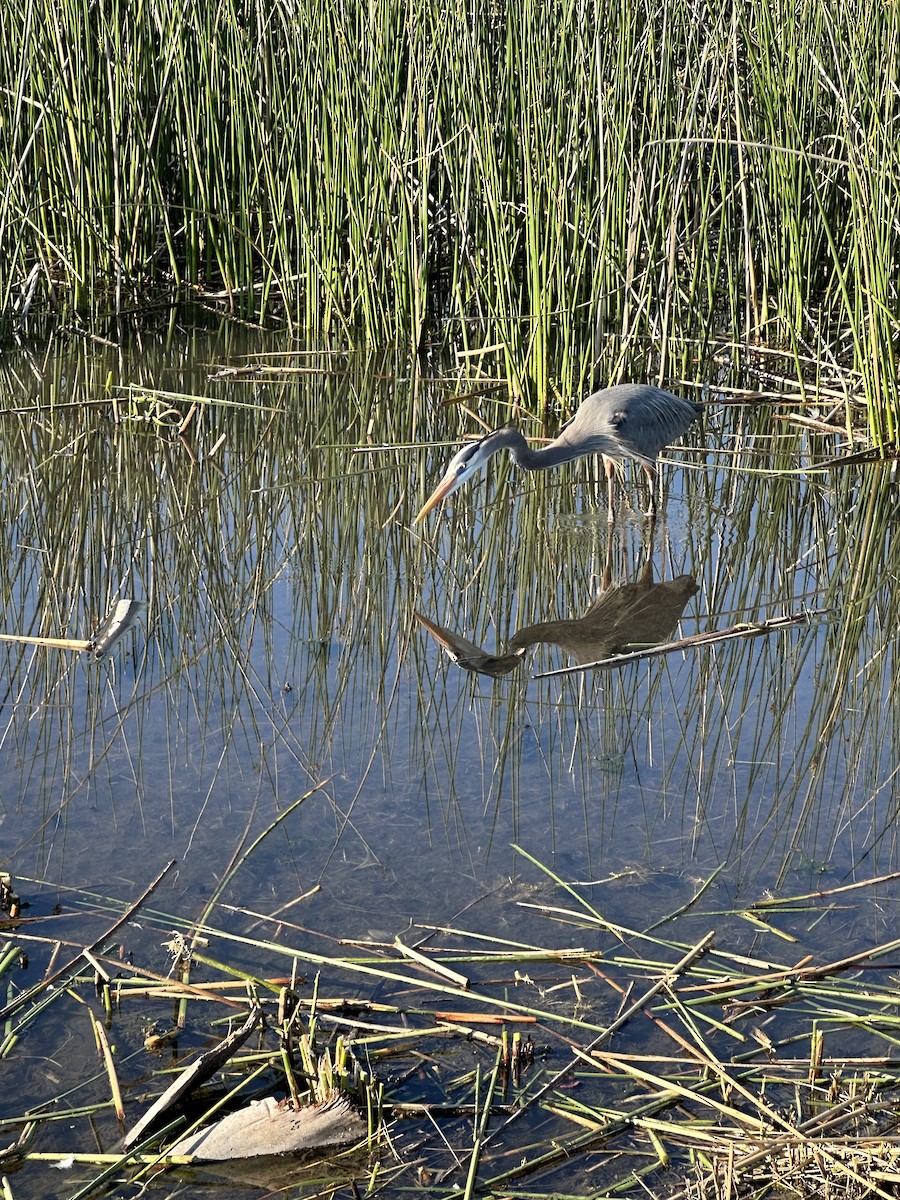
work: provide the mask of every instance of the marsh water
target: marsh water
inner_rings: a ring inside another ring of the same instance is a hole
[[[561,924],[536,932],[532,900],[568,902],[559,881],[585,895],[613,924],[643,930],[701,896],[684,919],[738,941],[762,937],[740,914],[765,895],[803,895],[898,870],[897,495],[885,464],[822,469],[838,443],[795,422],[797,395],[780,395],[750,363],[718,359],[674,387],[707,403],[702,423],[664,458],[664,505],[653,529],[641,515],[643,481],[627,466],[619,515],[609,527],[598,463],[527,476],[498,456],[484,477],[419,526],[412,519],[461,437],[509,416],[492,392],[447,404],[471,386],[450,365],[330,347],[300,349],[237,329],[167,330],[116,349],[81,343],[8,356],[3,366],[2,633],[89,639],[121,597],[144,601],[142,617],[99,661],[77,651],[8,641],[0,646],[0,859],[35,918],[28,967],[11,975],[13,992],[41,979],[55,944],[90,945],[173,858],[177,863],[119,940],[150,969],[167,972],[166,931],[210,914],[220,928],[327,950],[343,941],[381,944],[432,927],[462,928],[523,945],[584,945],[585,934]],[[2,1068],[18,1072],[3,1104],[8,1119],[65,1092],[98,1069],[78,1010],[27,1027]],[[896,925],[896,887],[890,884],[791,930],[788,957],[875,943]],[[789,615],[803,618],[794,626],[607,668],[557,673],[624,648]],[[628,597],[667,596],[655,634],[627,632]],[[447,655],[434,629],[487,656],[477,671]],[[141,1045],[137,1012],[113,1026],[120,1052]],[[51,1194],[46,1171],[17,1176],[16,1196]],[[259,967],[251,945],[209,951]],[[557,622],[545,641],[514,636],[539,622]],[[522,652],[502,672],[489,669],[511,644]],[[43,1149],[66,1148],[66,1137],[42,1134]]]

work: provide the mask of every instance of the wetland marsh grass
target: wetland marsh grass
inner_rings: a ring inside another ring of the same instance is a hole
[[[233,364],[231,336],[162,343],[128,374],[129,387],[104,386],[118,359],[86,350],[47,361],[40,396],[17,366],[4,376],[11,412],[2,431],[7,484],[1,495],[3,633],[87,638],[121,593],[147,600],[147,619],[133,645],[91,669],[64,653],[3,644],[7,673],[0,751],[8,755],[7,812],[33,814],[7,826],[43,873],[67,841],[68,811],[109,811],[122,830],[156,828],[189,849],[206,843],[213,795],[234,789],[238,811],[257,792],[284,807],[329,775],[324,806],[338,841],[357,838],[368,856],[392,827],[398,805],[421,809],[429,839],[469,858],[473,796],[491,839],[520,836],[539,808],[553,847],[569,844],[575,820],[585,856],[654,857],[664,831],[679,862],[711,855],[732,865],[736,888],[790,877],[798,862],[865,862],[886,870],[897,850],[892,750],[900,723],[890,630],[898,624],[897,557],[885,466],[774,475],[760,468],[788,436],[797,456],[814,465],[819,434],[746,435],[744,421],[728,409],[703,431],[704,465],[687,446],[684,469],[666,469],[674,524],[651,549],[657,577],[692,576],[699,585],[681,623],[688,635],[805,610],[827,610],[813,625],[608,673],[537,679],[546,666],[568,665],[548,646],[533,651],[520,673],[492,682],[458,672],[419,629],[418,610],[492,651],[525,624],[583,615],[611,563],[614,583],[636,579],[649,555],[640,525],[625,520],[612,532],[596,516],[591,463],[546,477],[524,477],[501,464],[429,529],[414,536],[409,523],[445,453],[408,446],[408,430],[439,404],[444,384],[410,379],[406,362],[355,354],[304,359],[305,375],[282,374],[253,353],[210,383],[208,363]],[[154,422],[154,397],[190,424]],[[303,872],[300,891],[320,882]]]
[[[637,345],[653,346],[650,370],[664,377],[678,373],[685,339],[705,345],[715,332],[739,344],[757,338],[856,372],[875,441],[895,437],[900,181],[897,6],[652,2],[620,6],[584,0],[471,7],[428,0],[280,4],[157,0],[137,6],[70,0],[51,6],[13,0],[0,15],[0,88],[6,157],[0,189],[0,311],[19,322],[31,285],[33,310],[90,313],[95,324],[171,289],[202,297],[244,318],[382,344],[436,337],[465,352],[493,353],[492,369],[532,406],[618,376]],[[625,359],[604,358],[609,334],[619,338]]]

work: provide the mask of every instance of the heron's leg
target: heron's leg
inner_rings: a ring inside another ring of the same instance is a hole
[[[657,473],[655,465],[642,464],[644,471],[648,477],[650,494],[650,500],[646,516],[656,516],[656,495]]]
[[[616,471],[616,465],[613,459],[603,456],[603,462],[607,479],[608,499],[608,519],[609,523],[613,523],[615,518],[614,499],[614,483]]]

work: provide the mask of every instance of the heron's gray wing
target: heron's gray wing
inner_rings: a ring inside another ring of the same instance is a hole
[[[624,446],[638,458],[652,461],[667,446],[682,436],[697,419],[700,409],[692,402],[672,395],[661,390],[647,387],[641,389],[640,394],[629,402],[613,410],[609,417],[611,428]]]

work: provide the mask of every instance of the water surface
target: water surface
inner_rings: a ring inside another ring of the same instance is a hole
[[[687,932],[718,926],[749,945],[757,932],[724,915],[771,892],[800,894],[896,870],[897,602],[896,498],[881,464],[821,473],[805,469],[837,448],[757,409],[718,405],[722,376],[691,392],[710,402],[701,427],[666,456],[664,513],[652,532],[638,512],[642,483],[626,469],[626,503],[610,529],[601,472],[595,463],[529,477],[497,458],[484,478],[418,527],[411,521],[471,418],[443,402],[455,391],[449,373],[430,379],[403,357],[321,352],[275,358],[288,347],[237,332],[168,332],[116,353],[78,347],[52,351],[39,364],[9,359],[3,372],[2,631],[88,639],[121,596],[146,601],[145,617],[98,663],[74,651],[4,643],[0,719],[1,857],[47,936],[89,942],[174,858],[178,864],[125,940],[136,958],[165,973],[165,923],[198,919],[210,899],[220,927],[277,936],[281,916],[295,945],[333,946],[333,938],[390,941],[412,924],[462,927],[534,944],[585,945],[584,930],[536,929],[534,912],[518,902],[554,889],[533,860],[578,889],[613,922],[640,930],[688,903],[706,879],[716,877]],[[670,623],[675,637],[801,612],[809,619],[787,630],[604,670],[536,678],[589,656],[547,641],[529,645],[517,667],[495,677],[454,664],[416,614],[496,657],[524,626],[579,620],[619,588],[691,580]],[[9,1116],[47,1099],[46,1055],[56,1064],[50,1095],[79,1083],[92,1053],[76,1015],[26,1032],[16,1049],[22,1082]],[[894,918],[894,892],[881,888],[879,901],[810,925],[796,951],[878,941]],[[16,987],[38,981],[50,954],[36,945]],[[493,400],[471,401],[491,424],[506,419]],[[217,946],[216,957],[255,961],[252,949]],[[258,372],[245,372],[249,353],[265,353]],[[138,1023],[119,1042],[141,1044]]]

